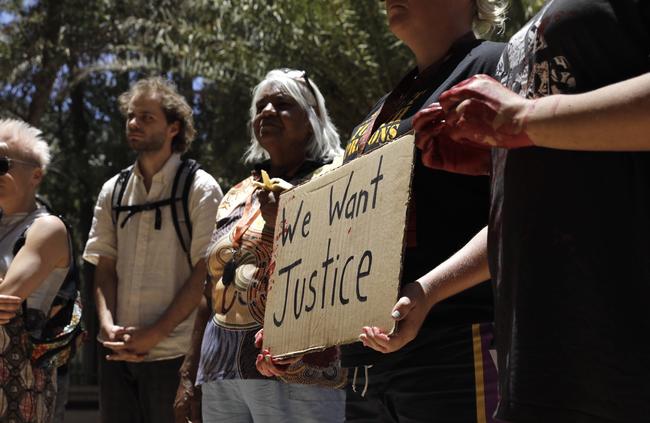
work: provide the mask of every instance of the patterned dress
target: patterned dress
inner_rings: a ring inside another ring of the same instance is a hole
[[[269,265],[271,256],[277,204],[269,201],[266,192],[255,187],[253,182],[260,179],[257,169],[252,176],[239,183],[226,194],[219,207],[215,232],[207,252],[208,272],[212,290],[212,318],[207,324],[202,345],[197,384],[226,379],[266,379],[255,368],[255,359],[259,351],[254,345],[254,334],[262,328],[268,278],[271,271]],[[340,367],[338,349],[331,348],[323,352],[304,355],[303,359],[292,365],[282,379],[286,382],[309,384],[331,387],[341,387],[345,382],[345,373]],[[296,184],[309,178],[320,171],[322,163],[306,162],[290,182]]]
[[[31,337],[40,337],[42,329],[47,321],[51,306],[70,269],[66,268],[54,270],[39,287],[26,300],[15,318],[0,327],[0,422],[15,423],[46,423],[52,421],[56,394],[56,367],[51,361],[45,360],[37,362],[33,360],[35,347]],[[15,255],[17,242],[36,219],[49,214],[44,208],[38,208],[33,213],[7,216],[0,223],[0,277],[4,277]]]
[[[56,367],[38,367],[33,365],[30,360],[34,348],[28,332],[25,328],[25,322],[22,313],[0,328],[0,421],[10,423],[47,422],[51,421],[56,393]]]

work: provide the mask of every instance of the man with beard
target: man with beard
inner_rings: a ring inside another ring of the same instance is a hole
[[[95,296],[100,325],[99,340],[105,349],[99,364],[101,422],[173,422],[173,403],[179,382],[179,370],[191,333],[194,311],[201,298],[206,269],[203,259],[222,192],[213,177],[201,170],[188,177],[182,197],[176,187],[183,168],[192,164],[181,159],[181,154],[187,150],[195,134],[191,108],[171,83],[160,78],[149,78],[138,82],[119,98],[120,109],[126,118],[126,134],[129,145],[137,154],[136,164],[116,175],[104,184],[98,198],[84,259],[96,265],[95,278]],[[186,246],[179,232],[180,226],[191,228]],[[179,213],[181,202],[186,213]]]

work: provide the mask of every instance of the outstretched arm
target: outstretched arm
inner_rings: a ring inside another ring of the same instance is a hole
[[[552,148],[578,150],[611,151],[635,151],[650,150],[650,72],[642,76],[615,84],[584,94],[546,97],[538,100],[530,113],[527,124],[529,134],[535,145]]]
[[[459,84],[440,96],[440,105],[445,112],[444,117],[436,116],[436,121],[431,124],[438,132],[442,131],[453,140],[471,145],[510,148],[537,146],[559,149],[591,151],[650,151],[650,73],[586,93],[573,95],[554,95],[533,100],[522,99],[488,76],[483,75],[475,76]]]
[[[66,227],[60,219],[54,216],[45,216],[35,220],[29,229],[26,235],[25,243],[15,256],[5,276],[0,283],[0,294],[20,297],[24,300],[43,283],[49,274],[56,268],[64,268],[69,266],[70,254]]]

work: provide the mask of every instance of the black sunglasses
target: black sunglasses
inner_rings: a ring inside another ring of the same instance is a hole
[[[0,156],[0,175],[6,175],[10,169],[16,164],[20,164],[32,167],[40,167],[40,165],[30,162],[23,161],[15,159],[12,159],[6,156]]]

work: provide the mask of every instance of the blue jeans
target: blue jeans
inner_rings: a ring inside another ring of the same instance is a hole
[[[179,369],[183,361],[183,357],[166,360],[136,363],[106,361],[104,357],[108,351],[104,350],[99,364],[100,408],[101,423],[174,423],[173,405],[177,389],[179,385]]]
[[[285,423],[289,422],[312,423],[340,423],[345,421],[345,392],[341,390],[311,385],[291,384],[273,380],[265,380],[253,379],[239,380],[222,380],[207,382],[202,385],[202,415],[204,423]]]

